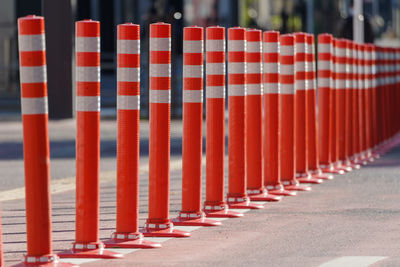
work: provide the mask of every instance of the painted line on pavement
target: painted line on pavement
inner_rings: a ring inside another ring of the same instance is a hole
[[[343,256],[345,257],[340,257],[322,264],[318,266],[321,267],[366,267],[384,259],[388,258],[387,257],[377,256]]]

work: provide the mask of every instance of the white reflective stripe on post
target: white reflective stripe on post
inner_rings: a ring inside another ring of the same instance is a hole
[[[206,89],[206,97],[209,98],[225,98],[225,86],[207,86]]]
[[[295,43],[295,47],[296,53],[305,53],[306,51],[306,43]]]
[[[21,99],[21,111],[22,115],[46,114],[48,114],[48,101],[47,97],[37,97],[33,98],[23,97]]]
[[[140,41],[138,40],[117,40],[117,53],[120,54],[140,54]]]
[[[261,62],[258,62],[254,63],[247,63],[246,66],[247,70],[247,74],[259,74],[261,72],[261,68],[262,64]]]
[[[246,85],[244,84],[228,84],[228,96],[245,96],[246,94]]]
[[[331,62],[332,61],[326,60],[319,60],[318,63],[318,70],[331,70],[332,65]]]
[[[203,103],[203,90],[183,90],[183,102],[186,103]]]
[[[335,85],[334,89],[345,89],[346,87],[346,80],[344,79],[336,79],[335,81]]]
[[[295,63],[295,71],[304,72],[306,71],[307,65],[306,67],[307,63],[304,61],[298,61],[296,62]]]
[[[253,41],[247,41],[246,46],[246,52],[253,53],[261,53],[262,51],[262,49],[261,42]]]
[[[246,63],[244,62],[228,62],[228,74],[245,74],[246,67]]]
[[[346,71],[346,64],[340,63],[335,63],[335,67],[336,73],[345,73]]]
[[[203,76],[203,65],[183,65],[183,77],[190,78],[202,78]]]
[[[282,64],[280,66],[280,74],[283,75],[294,75],[294,65],[290,65]]]
[[[228,40],[228,51],[231,52],[244,52],[246,49],[246,41],[244,40]]]
[[[277,42],[264,42],[263,45],[263,52],[266,53],[278,53],[279,51],[279,43]]]
[[[344,48],[335,47],[335,55],[339,57],[344,57],[346,54],[346,49]]]
[[[208,40],[207,38],[206,42],[206,46],[207,52],[221,52],[225,51],[225,41],[224,39],[220,40]]]
[[[150,64],[150,77],[171,77],[171,64]]]
[[[279,69],[280,63],[278,62],[270,63],[272,62],[264,62],[263,65],[263,69],[264,73],[273,74],[279,73]]]
[[[154,37],[150,38],[150,51],[170,51],[171,49],[171,38],[152,38]]]
[[[76,37],[75,42],[75,51],[78,52],[100,52],[100,37]]]
[[[151,89],[149,93],[150,98],[149,96],[150,103],[171,103],[171,90],[153,90]]]
[[[23,83],[42,83],[47,82],[47,70],[46,65],[42,65],[44,66],[28,66],[20,67],[20,82]]]
[[[294,56],[294,46],[292,45],[281,45],[280,48],[280,55],[283,56]]]
[[[247,84],[247,95],[262,95],[262,84],[258,84],[259,83],[255,84]]]
[[[30,35],[19,34],[18,36],[19,50],[20,52],[35,51],[45,51],[46,48],[45,43],[45,36],[44,34]]]
[[[199,40],[184,40],[183,43],[183,53],[203,53],[203,41]]]
[[[76,69],[76,81],[79,82],[100,82],[100,66],[90,67],[81,67],[77,66]]]
[[[322,43],[318,43],[318,53],[331,53],[332,51],[332,45],[330,44]]]
[[[295,89],[294,84],[281,84],[280,87],[280,93],[283,94],[295,94]]]
[[[76,99],[76,111],[89,112],[99,112],[100,110],[100,96],[77,96]]]
[[[117,98],[117,109],[122,110],[139,110],[140,108],[140,95],[118,95]]]
[[[206,63],[206,74],[209,75],[225,75],[226,73],[226,67],[225,63]]]
[[[322,78],[318,78],[318,87],[330,87],[331,85],[331,79],[329,78],[324,78],[320,77]]]
[[[264,83],[263,90],[265,95],[266,94],[278,94],[279,92],[280,84],[278,83]]]
[[[117,68],[117,81],[122,82],[140,82],[140,69],[138,68],[119,68],[121,67]]]

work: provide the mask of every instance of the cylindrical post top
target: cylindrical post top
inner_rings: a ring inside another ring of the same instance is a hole
[[[32,35],[43,34],[45,31],[45,26],[44,19],[42,16],[28,15],[29,16],[22,17],[18,19],[18,22],[19,34],[26,35]]]

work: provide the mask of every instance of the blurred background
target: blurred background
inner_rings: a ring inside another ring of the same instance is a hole
[[[73,69],[74,63],[74,21],[89,18],[101,21],[101,104],[103,117],[114,117],[116,104],[116,25],[126,22],[141,24],[141,116],[148,117],[148,32],[150,23],[162,21],[172,24],[172,117],[180,117],[182,112],[182,27],[190,25],[208,26],[217,25],[228,27],[237,26],[267,30],[277,30],[283,33],[302,31],[317,34],[324,32],[332,33],[337,37],[352,38],[353,0],[112,0],[0,0],[0,120],[19,118],[20,98],[18,63],[17,18],[30,14],[43,15],[46,20],[46,38],[48,77],[49,113],[51,119],[72,118],[74,113],[73,105],[74,97]],[[363,0],[365,41],[382,44],[399,45],[400,23],[399,0]]]

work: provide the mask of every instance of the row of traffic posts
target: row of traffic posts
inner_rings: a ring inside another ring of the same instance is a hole
[[[106,248],[159,248],[160,244],[146,240],[142,237],[190,237],[190,232],[174,229],[174,225],[187,226],[220,226],[221,222],[212,218],[236,218],[244,215],[235,209],[262,209],[266,201],[280,201],[283,196],[296,196],[298,191],[311,191],[311,185],[333,179],[333,175],[352,171],[382,155],[399,143],[397,136],[400,126],[399,93],[400,50],[334,38],[328,34],[318,35],[318,69],[316,70],[314,39],[312,34],[298,33],[281,35],[277,32],[237,27],[228,28],[226,53],[226,28],[215,26],[206,28],[204,41],[204,28],[195,26],[184,28],[183,52],[183,134],[182,165],[182,208],[177,218],[169,218],[171,75],[171,25],[163,22],[150,24],[149,96],[150,108],[149,165],[149,193],[148,218],[143,228],[138,226],[139,170],[140,55],[140,26],[129,23],[117,25],[117,58],[117,162],[116,229],[109,240],[101,242],[99,238],[100,86],[100,22],[91,20],[76,21],[75,49],[76,53],[76,218],[75,241],[70,250],[55,255],[52,250],[50,185],[45,33],[43,16],[26,16],[18,20],[22,119],[23,125],[26,201],[27,252],[20,266],[75,266],[69,263],[59,262],[58,258],[122,258],[121,254]],[[201,203],[204,59],[205,63],[206,135],[206,200]],[[229,177],[228,194],[224,192],[225,124],[225,82],[228,81],[228,139]],[[0,262],[3,267],[2,245],[0,238]]]

